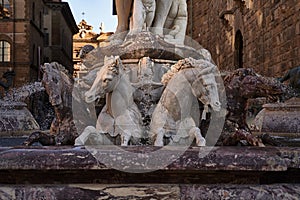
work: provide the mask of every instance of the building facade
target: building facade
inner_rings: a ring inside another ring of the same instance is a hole
[[[211,52],[214,60],[221,70],[231,70],[242,67],[247,68],[253,68],[258,72],[267,76],[281,76],[289,69],[300,65],[300,1],[294,0],[260,0],[256,1],[252,0],[204,0],[200,1],[194,0],[188,0],[189,20],[189,25],[187,34]]]
[[[57,61],[69,68],[71,72],[73,71],[72,58],[73,49],[72,44],[72,37],[78,30],[74,19],[68,4],[59,0],[0,0],[0,7],[0,76],[8,70],[13,70],[16,75],[14,79],[13,87],[18,87],[30,82],[38,80],[40,77],[40,65],[47,62]]]
[[[93,30],[93,26],[89,25],[84,19],[78,24],[79,32],[73,36],[73,55],[74,73],[74,77],[79,78],[83,76],[87,73],[87,69],[85,67],[82,63],[83,56],[81,59],[80,54],[80,52],[83,47],[87,47],[87,46],[95,48],[102,47],[103,47],[109,44],[110,43],[106,40],[114,33],[112,32],[102,32],[102,30],[100,27],[100,33],[95,33]]]

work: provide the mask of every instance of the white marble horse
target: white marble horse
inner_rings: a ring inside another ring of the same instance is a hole
[[[85,99],[87,103],[93,102],[97,99],[106,95],[106,104],[102,110],[98,118],[96,128],[92,127],[87,127],[81,136],[77,138],[75,144],[80,145],[84,144],[88,139],[89,135],[93,132],[93,137],[103,137],[103,133],[108,133],[112,137],[121,136],[121,145],[126,147],[133,136],[136,139],[141,138],[142,132],[141,119],[141,115],[136,105],[133,100],[133,89],[119,57],[111,57],[105,61],[105,65],[100,70],[97,74],[97,76],[90,90],[85,93]],[[97,140],[104,141],[98,138]]]
[[[215,78],[217,67],[208,61],[204,60],[196,60],[189,58],[180,61],[176,64],[172,66],[170,71],[163,76],[162,81],[166,86],[161,98],[152,116],[152,120],[150,126],[150,137],[155,141],[154,146],[164,146],[163,138],[166,137],[170,139],[170,145],[190,145],[196,137],[197,146],[205,146],[206,142],[205,138],[201,135],[201,131],[198,127],[200,116],[198,99],[204,106],[204,110],[202,114],[202,119],[205,119],[208,109],[211,108],[215,111],[220,111],[221,107],[217,86]]]

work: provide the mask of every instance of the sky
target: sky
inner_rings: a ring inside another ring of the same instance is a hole
[[[97,33],[101,32],[100,31],[99,27],[100,27],[101,22],[104,23],[104,28],[103,32],[114,32],[116,28],[117,24],[117,17],[112,15],[112,0],[63,0],[64,2],[68,2],[74,17],[77,24],[83,19],[88,23],[88,24],[93,26],[93,31]]]

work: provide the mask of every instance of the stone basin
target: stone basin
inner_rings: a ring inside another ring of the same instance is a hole
[[[300,98],[293,98],[284,103],[269,104],[265,104],[262,111],[257,115],[254,121],[254,125],[257,127],[260,132],[275,133],[285,133],[291,136],[300,137]]]
[[[33,131],[41,129],[40,128],[38,124],[30,112],[26,107],[27,106],[26,104],[22,102],[4,101],[0,100],[0,135],[1,137],[6,136],[15,136],[27,134]]]

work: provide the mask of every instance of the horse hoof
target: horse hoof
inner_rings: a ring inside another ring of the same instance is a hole
[[[28,141],[25,141],[21,144],[24,146],[30,146],[31,144],[32,143]]]
[[[164,146],[163,141],[155,141],[154,146],[159,147],[163,147]]]
[[[197,142],[197,146],[202,147],[206,146],[206,140],[203,138],[199,138],[201,139],[197,140],[196,144]]]

